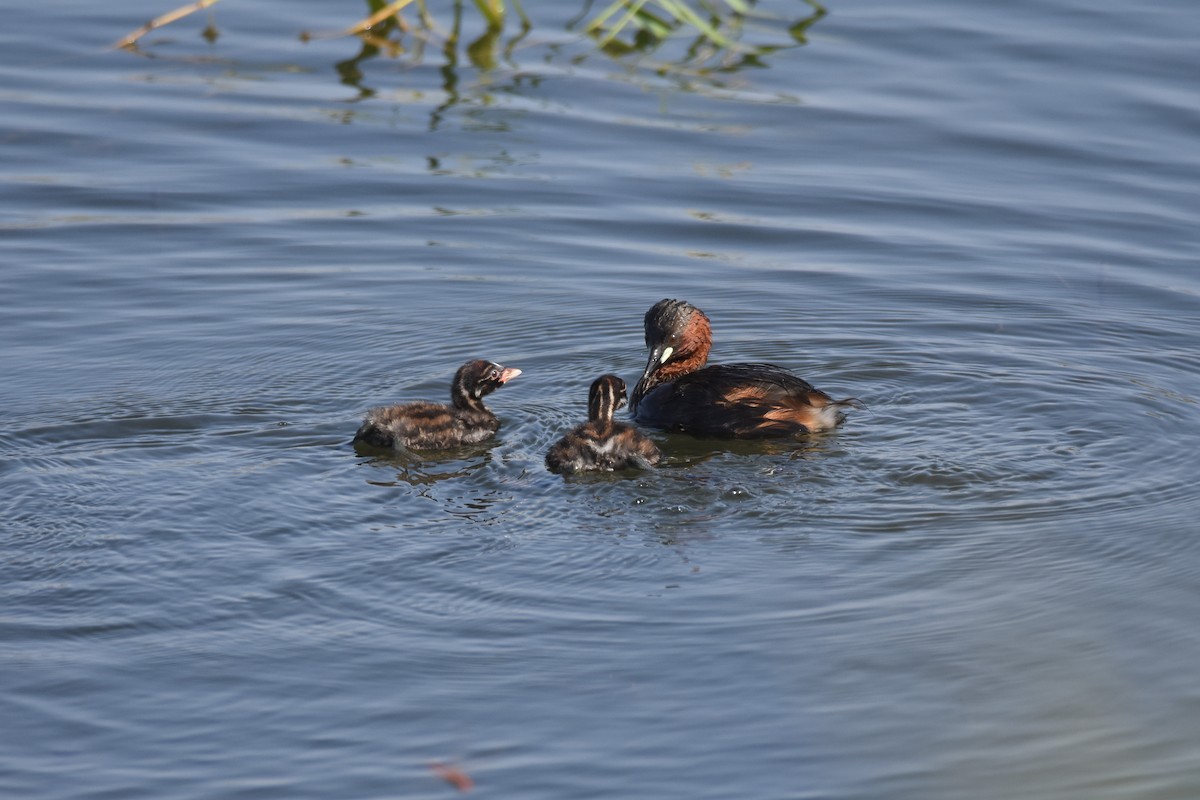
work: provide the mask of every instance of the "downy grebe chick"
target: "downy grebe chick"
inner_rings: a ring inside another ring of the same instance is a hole
[[[500,426],[499,419],[483,404],[483,398],[520,374],[521,370],[502,366],[486,360],[472,360],[457,369],[451,388],[451,406],[424,401],[370,409],[354,438],[354,442],[382,448],[440,449],[481,442],[491,438]]]
[[[558,473],[573,473],[585,471],[613,471],[632,467],[649,468],[657,464],[662,455],[656,445],[630,424],[613,421],[614,412],[626,404],[626,384],[618,376],[607,374],[595,380],[590,387],[588,404],[589,420],[575,428],[551,447],[546,456],[546,466],[550,471]]]
[[[644,317],[645,339],[650,352],[647,366],[631,397],[631,409],[637,421],[659,428],[710,437],[754,438],[785,437],[830,430],[843,420],[842,408],[863,406],[856,398],[836,400],[789,371],[771,364],[730,364],[704,367],[712,344],[710,320],[701,310],[684,301],[665,299],[652,306]]]

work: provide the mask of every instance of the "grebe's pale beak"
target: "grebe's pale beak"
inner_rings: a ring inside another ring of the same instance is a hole
[[[669,345],[659,344],[652,347],[646,366],[641,379],[638,385],[644,384],[651,375],[655,371],[669,360],[674,353],[674,348]]]
[[[642,377],[637,383],[631,396],[631,409],[636,410],[639,401],[651,384],[650,379],[653,373],[669,360],[675,351],[672,346],[664,344],[658,344],[651,347],[651,351]]]

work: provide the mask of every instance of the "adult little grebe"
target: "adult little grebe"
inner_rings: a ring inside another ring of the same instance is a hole
[[[710,321],[702,311],[685,301],[665,299],[652,306],[644,318],[645,338],[650,354],[647,366],[631,397],[631,409],[637,421],[663,429],[687,432],[699,436],[746,438],[783,437],[832,429],[844,419],[843,408],[863,406],[856,398],[836,400],[786,370],[771,364],[733,364],[704,367],[712,342]]]
[[[370,409],[354,438],[354,442],[384,448],[440,449],[481,442],[492,437],[499,427],[499,420],[484,404],[482,398],[522,373],[519,369],[506,367],[484,360],[472,360],[457,369],[451,388],[452,405],[446,405],[423,401]]]
[[[630,425],[614,421],[614,412],[626,404],[626,384],[618,376],[606,374],[594,381],[589,390],[589,421],[578,426],[551,447],[546,456],[546,467],[553,472],[570,473],[593,470],[598,471],[613,471],[631,467],[648,468],[657,464],[662,454],[654,443]]]

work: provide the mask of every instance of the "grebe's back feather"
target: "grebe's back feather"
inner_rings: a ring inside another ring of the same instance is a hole
[[[638,419],[649,424],[703,436],[743,438],[766,438],[796,435],[832,429],[844,419],[843,408],[862,406],[856,399],[835,400],[803,379],[776,365],[751,363],[709,366],[655,387],[642,399],[638,409]]]

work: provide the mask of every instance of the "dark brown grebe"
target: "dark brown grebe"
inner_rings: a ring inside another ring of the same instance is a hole
[[[651,307],[644,319],[646,345],[651,350],[647,366],[631,397],[631,409],[637,421],[666,430],[681,431],[698,436],[745,438],[786,437],[832,429],[844,419],[843,408],[863,406],[857,399],[836,400],[790,372],[772,364],[730,364],[705,367],[712,341],[710,321],[702,311],[685,301],[665,299]]]
[[[657,464],[662,455],[656,445],[631,425],[614,421],[613,414],[626,403],[626,386],[623,379],[607,373],[592,382],[589,393],[589,421],[576,427],[551,447],[546,456],[546,466],[550,471],[558,473],[573,473],[585,471],[613,471],[632,467],[649,468]]]
[[[354,442],[384,448],[441,449],[480,442],[492,438],[499,426],[499,419],[483,404],[483,398],[520,374],[521,370],[504,366],[484,360],[466,362],[455,374],[451,389],[452,405],[446,405],[423,401],[370,409],[354,438]]]

